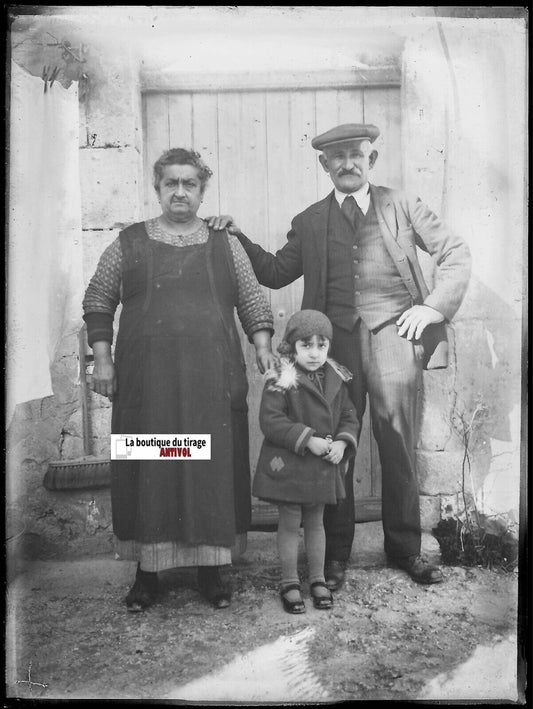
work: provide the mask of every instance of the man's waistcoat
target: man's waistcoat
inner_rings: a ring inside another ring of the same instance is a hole
[[[368,328],[372,330],[395,318],[412,305],[412,299],[399,272],[384,243],[372,200],[366,216],[359,214],[356,224],[352,225],[343,213],[335,199],[333,198],[329,212],[328,226],[326,311],[332,322],[346,330],[351,330],[360,317]]]

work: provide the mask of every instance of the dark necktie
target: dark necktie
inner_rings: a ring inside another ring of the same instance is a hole
[[[355,199],[352,195],[347,195],[342,203],[341,209],[348,219],[353,226],[359,221],[360,209],[359,209]]]

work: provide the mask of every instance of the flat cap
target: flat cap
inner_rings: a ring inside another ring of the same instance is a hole
[[[362,140],[368,139],[371,143],[379,136],[380,132],[378,128],[371,124],[344,124],[335,127],[324,133],[319,135],[312,139],[311,143],[313,148],[317,150],[321,150],[325,147],[345,141]]]

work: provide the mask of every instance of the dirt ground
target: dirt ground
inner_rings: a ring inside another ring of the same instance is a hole
[[[427,587],[415,584],[403,572],[385,566],[378,523],[359,524],[345,586],[336,594],[333,611],[316,611],[309,600],[305,615],[293,616],[284,613],[277,595],[279,573],[273,533],[250,533],[247,552],[226,572],[234,593],[231,607],[214,611],[199,595],[193,568],[160,573],[162,591],[160,603],[141,615],[127,613],[123,601],[132,580],[135,565],[108,557],[35,561],[23,568],[9,586],[7,600],[7,697],[110,699],[174,699],[185,703],[199,698],[227,704],[240,700],[296,702],[363,700],[465,699],[522,701],[516,694],[517,575],[500,573],[479,568],[443,567],[445,583]],[[424,535],[424,548],[431,559],[438,560],[438,546],[432,537]],[[290,640],[305,636],[305,652],[291,656]],[[283,638],[289,643],[275,661],[271,660]],[[303,555],[300,572],[307,590]],[[247,671],[242,670],[242,657],[248,659]]]

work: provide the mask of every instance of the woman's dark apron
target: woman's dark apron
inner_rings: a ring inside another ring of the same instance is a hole
[[[118,391],[113,403],[112,432],[128,434],[166,434],[183,437],[189,434],[211,434],[211,461],[168,458],[150,461],[112,461],[112,515],[114,532],[119,539],[147,543],[177,541],[194,545],[233,546],[236,533],[246,532],[250,524],[250,481],[246,395],[248,389],[243,356],[234,318],[237,291],[236,276],[227,237],[211,233],[206,244],[176,247],[149,239],[144,224],[135,224],[121,232],[123,303],[115,354]]]

